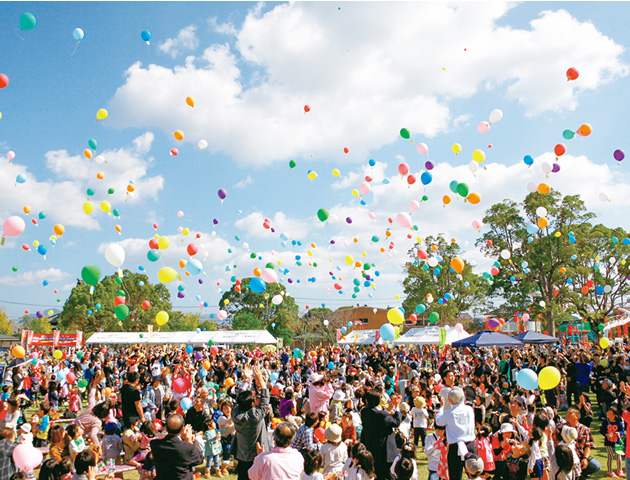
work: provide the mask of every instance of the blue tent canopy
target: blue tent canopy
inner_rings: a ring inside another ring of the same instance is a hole
[[[474,335],[452,343],[452,348],[478,347],[476,348],[483,347],[502,346],[506,347],[513,346],[522,346],[524,343],[519,339],[502,333],[486,330]]]
[[[543,334],[535,331],[528,331],[513,336],[527,344],[548,344],[559,343],[559,339],[555,337],[548,335]]]

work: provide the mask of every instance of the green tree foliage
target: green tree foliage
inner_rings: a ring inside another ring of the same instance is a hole
[[[21,319],[22,325],[22,329],[26,330],[30,330],[36,333],[52,333],[52,328],[47,317],[38,318],[37,316],[24,315]]]
[[[266,329],[262,319],[255,316],[250,313],[244,312],[238,312],[234,317],[232,324],[232,328],[235,330],[259,330]]]
[[[59,327],[64,332],[74,332],[81,329],[86,335],[100,330],[107,331],[146,331],[148,325],[153,324],[155,329],[160,328],[154,323],[155,315],[161,310],[166,311],[170,316],[169,324],[172,320],[177,323],[181,313],[171,311],[170,294],[167,288],[163,284],[152,285],[146,275],[132,272],[125,270],[122,279],[116,275],[107,276],[95,286],[92,294],[89,286],[79,281],[72,291],[59,318]],[[114,303],[116,296],[124,294],[130,311],[128,316],[122,320],[117,319],[114,313]],[[150,301],[151,307],[145,310],[141,306],[144,300]],[[96,309],[98,304],[102,305],[100,309]],[[87,311],[92,311],[92,315],[88,315]]]
[[[200,313],[191,313],[171,312],[169,320],[166,324],[160,327],[161,331],[194,331],[198,328],[200,328]]]
[[[248,314],[255,318],[260,320],[261,327],[266,329],[276,337],[282,337],[286,345],[290,343],[294,335],[292,327],[298,320],[298,308],[293,298],[285,294],[281,305],[274,305],[270,300],[276,295],[284,291],[284,287],[278,283],[267,284],[266,291],[262,293],[255,293],[248,288],[251,278],[244,278],[239,286],[233,285],[231,289],[225,292],[220,300],[219,307],[226,311],[233,322],[233,327],[235,329],[234,321],[237,314]],[[242,324],[251,323],[247,321]]]
[[[296,335],[295,340],[303,349],[308,349],[314,345],[323,344],[330,344],[336,342],[336,329],[342,326],[342,317],[336,318],[331,309],[324,307],[310,308],[294,325],[294,330]],[[327,326],[323,323],[327,321]]]
[[[13,335],[13,327],[12,323],[9,319],[4,307],[0,307],[0,334],[7,335]]]
[[[402,303],[408,315],[414,312],[417,305],[424,305],[426,309],[425,313],[418,315],[419,319],[428,317],[430,313],[435,312],[439,314],[438,325],[453,324],[455,318],[459,313],[472,312],[484,308],[487,284],[480,276],[473,273],[470,265],[466,263],[461,274],[457,273],[450,268],[451,260],[455,257],[461,257],[462,252],[458,244],[447,240],[440,236],[436,238],[428,236],[422,245],[417,244],[408,252],[412,260],[405,264],[404,269],[407,275],[403,283],[404,291],[408,298]],[[441,257],[442,261],[435,267],[429,266],[429,259],[423,260],[417,256],[418,249],[423,249],[433,258]],[[446,294],[452,297],[440,305],[439,299],[444,299]],[[432,303],[426,302],[429,294],[434,298]],[[434,273],[437,268],[439,273]]]

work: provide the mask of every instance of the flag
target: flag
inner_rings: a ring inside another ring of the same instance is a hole
[[[447,333],[445,328],[440,328],[439,335],[439,348],[443,348],[445,346],[446,338]]]
[[[59,330],[55,330],[53,333],[53,346],[55,347],[58,345],[60,337],[60,332]]]

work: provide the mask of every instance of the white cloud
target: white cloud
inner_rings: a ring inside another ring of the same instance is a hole
[[[47,280],[52,283],[61,280],[70,276],[68,273],[56,268],[50,268],[48,269],[44,269],[33,271],[17,273],[16,275],[12,275],[0,277],[0,285],[23,286],[27,286],[39,284],[41,285],[44,280]]]
[[[221,34],[234,36],[238,33],[237,30],[231,22],[220,23],[216,17],[212,17],[208,19],[208,26],[214,31]]]
[[[306,220],[289,217],[282,212],[276,212],[272,217],[265,217],[261,212],[253,212],[245,217],[241,218],[234,222],[234,226],[239,229],[245,231],[247,236],[253,238],[271,238],[278,237],[280,233],[286,233],[291,238],[304,238],[310,230],[309,224]],[[263,225],[265,218],[271,219],[270,225],[271,229],[265,229]]]
[[[250,185],[252,185],[254,182],[253,178],[249,174],[246,178],[236,183],[234,186],[235,189],[243,189]]]
[[[171,69],[152,64],[144,68],[138,63],[128,68],[126,83],[119,88],[109,105],[119,126],[150,127],[170,132],[174,122],[186,132],[186,142],[206,139],[215,150],[226,152],[241,164],[262,167],[274,161],[309,155],[327,159],[342,158],[342,147],[350,147],[349,162],[394,141],[403,125],[415,135],[434,136],[466,121],[466,115],[450,118],[449,101],[459,98],[467,98],[484,89],[493,89],[522,104],[529,116],[547,111],[574,110],[581,94],[629,73],[621,58],[624,48],[596,30],[590,22],[580,22],[564,10],[542,12],[526,29],[499,25],[513,3],[398,3],[348,3],[339,11],[327,3],[298,2],[280,5],[263,14],[258,6],[250,13],[236,33],[235,49],[247,63],[244,67],[230,45],[210,45],[200,57],[188,57],[183,65]],[[583,69],[578,82],[567,82],[565,76],[567,65]],[[174,93],[184,91],[196,98],[194,113]],[[251,82],[244,85],[240,69],[246,69]],[[302,106],[309,103],[311,111],[304,115]]]
[[[196,26],[190,25],[180,30],[176,38],[170,38],[158,46],[160,51],[174,58],[185,51],[193,50],[197,48],[199,43],[196,34]]]

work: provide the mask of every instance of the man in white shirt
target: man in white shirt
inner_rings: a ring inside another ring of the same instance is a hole
[[[436,425],[445,426],[446,434],[446,439],[449,446],[447,459],[450,480],[461,480],[464,463],[464,458],[467,453],[472,453],[477,454],[477,449],[476,445],[474,412],[472,407],[464,404],[465,395],[462,389],[458,387],[454,387],[449,391],[448,400],[453,407],[445,411],[443,406],[438,412],[435,419]]]

